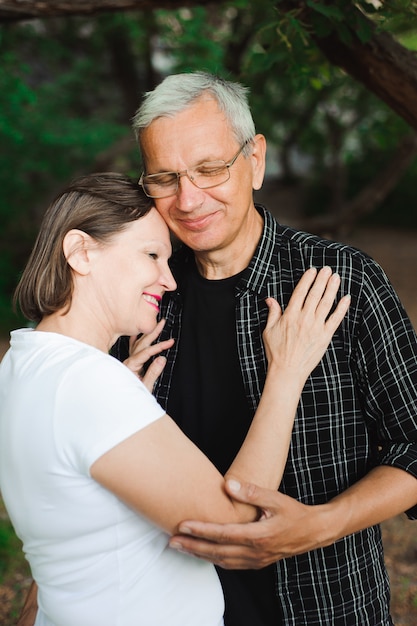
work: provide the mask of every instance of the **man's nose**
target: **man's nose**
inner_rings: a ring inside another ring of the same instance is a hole
[[[177,206],[182,210],[186,210],[190,211],[201,204],[204,192],[193,183],[192,174],[185,171],[179,173],[177,196]]]

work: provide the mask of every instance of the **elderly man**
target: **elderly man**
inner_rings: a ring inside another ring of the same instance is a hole
[[[163,313],[167,320],[161,339],[171,336],[177,338],[155,392],[158,399],[222,472],[240,446],[258,402],[265,378],[265,359],[261,339],[264,296],[273,294],[284,306],[306,267],[329,265],[342,276],[342,291],[353,296],[346,331],[338,330],[324,359],[308,380],[299,405],[289,458],[280,492],[270,492],[243,485],[240,498],[258,505],[265,513],[260,522],[241,526],[216,526],[189,521],[183,524],[183,535],[173,538],[171,545],[217,563],[226,598],[226,624],[230,626],[293,625],[387,626],[393,623],[389,614],[389,587],[383,558],[379,522],[406,510],[414,518],[417,512],[417,340],[410,322],[381,268],[368,256],[351,248],[279,225],[265,208],[254,204],[252,191],[260,188],[264,177],[266,140],[256,132],[243,86],[199,72],[170,76],[145,96],[133,122],[145,164],[140,183],[176,237],[184,243],[171,260],[179,291],[166,297]]]

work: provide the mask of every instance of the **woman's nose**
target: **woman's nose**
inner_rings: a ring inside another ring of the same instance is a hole
[[[168,265],[167,263],[167,265],[164,274],[163,274],[161,282],[164,287],[166,291],[171,291],[175,290],[177,285],[172,273]]]

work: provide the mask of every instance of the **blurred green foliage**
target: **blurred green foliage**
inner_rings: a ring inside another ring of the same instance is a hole
[[[0,584],[1,584],[17,569],[21,572],[25,570],[29,576],[29,567],[24,557],[22,550],[22,544],[15,534],[12,526],[10,522],[7,518],[0,518]]]
[[[387,106],[322,57],[300,19],[296,1],[293,9],[279,10],[281,2],[236,0],[217,5],[215,11],[203,7],[185,8],[175,11],[125,12],[86,17],[67,17],[19,22],[0,26],[0,333],[24,322],[11,311],[10,297],[31,247],[44,209],[57,190],[77,174],[102,168],[121,170],[136,175],[140,168],[140,157],[129,127],[142,92],[152,88],[166,73],[202,69],[244,82],[250,89],[250,98],[258,131],[265,134],[271,147],[269,169],[276,178],[304,188],[306,216],[332,210],[335,199],[335,181],[342,180],[342,201],[353,197],[389,162],[399,141],[410,129]],[[343,40],[349,38],[353,29],[364,42],[370,35],[368,16],[380,28],[390,29],[407,48],[416,48],[417,32],[409,16],[417,16],[416,1],[392,0],[379,9],[375,0],[337,0],[332,3],[309,0],[316,34],[336,31]],[[371,218],[393,226],[417,228],[414,183],[417,165],[414,161],[393,192],[384,201]],[[360,6],[361,14],[353,10]]]
[[[30,580],[31,574],[29,566],[23,554],[21,541],[17,537],[10,522],[5,513],[1,497],[0,500],[0,586],[2,586],[2,591],[0,609],[0,621],[3,626],[15,624],[20,614],[26,592],[27,582],[25,582]]]

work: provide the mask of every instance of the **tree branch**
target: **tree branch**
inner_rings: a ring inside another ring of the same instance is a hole
[[[223,0],[156,0],[102,0],[0,0],[0,22],[15,21],[34,18],[43,18],[74,15],[87,15],[108,12],[132,10],[150,10],[163,8],[168,9],[174,9],[186,6],[221,4]]]
[[[369,43],[362,43],[355,35],[352,45],[348,46],[339,40],[334,34],[322,39],[315,38],[316,44],[330,62],[344,70],[382,100],[411,126],[417,130],[417,57],[415,52],[408,50],[396,41],[386,32],[375,33]]]

